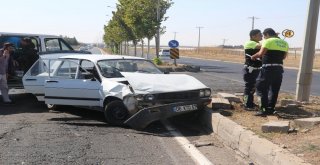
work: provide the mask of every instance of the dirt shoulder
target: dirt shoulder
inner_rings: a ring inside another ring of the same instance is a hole
[[[320,126],[318,125],[312,128],[308,129],[302,129],[296,128],[290,123],[291,130],[287,133],[268,133],[262,132],[261,127],[264,124],[271,121],[290,121],[292,124],[294,119],[302,118],[315,117],[320,117],[320,97],[311,97],[310,102],[308,103],[302,103],[301,105],[297,106],[282,107],[278,104],[276,107],[276,111],[280,114],[266,117],[260,117],[254,116],[255,111],[246,111],[241,103],[233,103],[233,110],[226,110],[221,112],[221,113],[237,123],[256,133],[258,135],[269,140],[294,154],[303,159],[309,163],[314,164],[320,164]],[[292,94],[285,93],[281,93],[278,100],[294,98]]]

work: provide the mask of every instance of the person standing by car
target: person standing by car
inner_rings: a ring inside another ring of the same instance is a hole
[[[261,50],[250,58],[255,61],[258,58],[262,58],[262,67],[259,75],[257,79],[257,93],[260,97],[260,111],[255,114],[257,116],[264,116],[272,114],[275,112],[275,106],[277,102],[278,94],[281,86],[283,75],[283,60],[286,58],[289,47],[287,42],[279,38],[276,32],[272,28],[268,28],[263,31],[263,33],[265,40],[262,44]]]
[[[259,73],[262,63],[260,60],[251,60],[251,56],[260,51],[261,46],[259,42],[260,41],[262,40],[262,34],[260,30],[258,29],[254,29],[249,32],[250,40],[245,43],[244,46],[245,58],[245,62],[243,70],[243,79],[245,83],[244,94],[243,100],[244,104],[245,110],[253,110],[255,109],[254,98],[254,94],[256,89],[255,87],[256,83],[256,79]]]
[[[20,59],[20,64],[23,66],[21,66],[24,73],[25,74],[30,68],[34,63],[35,62],[37,61],[39,57],[35,48],[35,46],[32,42],[31,38],[27,37],[26,37],[21,40],[21,53],[22,57]]]
[[[1,94],[3,99],[3,103],[6,104],[13,104],[12,100],[9,97],[9,93],[8,95],[9,90],[7,82],[7,78],[9,71],[9,64],[12,63],[12,55],[14,51],[13,44],[11,43],[6,43],[3,45],[3,49],[0,50],[0,86]]]

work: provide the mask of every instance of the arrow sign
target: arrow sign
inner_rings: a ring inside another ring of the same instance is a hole
[[[171,40],[171,42],[170,40],[168,44],[170,48],[177,48],[179,46],[179,42],[176,40]]]

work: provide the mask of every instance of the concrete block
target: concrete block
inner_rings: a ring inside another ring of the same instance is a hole
[[[221,114],[217,113],[212,113],[211,120],[211,125],[214,133],[217,134],[218,134],[218,129],[220,121],[220,120],[224,118]]]
[[[292,154],[285,150],[280,150],[282,151],[275,152],[275,156],[273,162],[274,165],[310,165],[310,164],[305,162],[304,160]]]
[[[242,100],[238,97],[232,94],[227,93],[223,93],[219,92],[218,94],[217,92],[218,97],[227,99],[231,102],[235,102],[240,103],[241,101]]]
[[[270,122],[263,124],[262,127],[261,126],[263,132],[273,132],[284,133],[288,133],[290,127],[289,126],[289,121],[270,121]]]
[[[273,151],[275,147],[275,144],[265,139],[260,138],[257,136],[255,136],[251,138],[251,143],[249,151],[249,158],[256,162],[257,164],[264,165],[272,165],[275,155]]]
[[[242,132],[241,133],[239,141],[239,151],[246,156],[249,156],[249,152],[250,146],[252,142],[252,138],[255,136],[257,136],[251,131],[246,130]]]
[[[222,139],[227,146],[229,146],[234,149],[238,149],[239,147],[239,141],[241,133],[241,132],[245,131],[242,127],[233,121],[227,118],[222,118],[224,119],[220,119],[219,125],[218,127],[218,131],[217,135]]]
[[[230,103],[227,99],[221,98],[212,98],[212,100],[211,105],[213,110],[222,109],[231,109],[231,107],[232,107]]]
[[[295,119],[294,121],[294,125],[300,128],[311,128],[319,124],[320,124],[320,117],[317,117],[313,118],[309,118]]]

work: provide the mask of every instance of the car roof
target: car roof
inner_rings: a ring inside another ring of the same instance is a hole
[[[69,54],[65,56],[61,56],[58,58],[71,59],[82,59],[91,61],[96,62],[101,60],[116,59],[139,59],[141,60],[145,58],[131,56],[119,55],[110,55],[94,54],[70,54],[69,52]]]
[[[55,35],[41,34],[33,34],[23,33],[19,33],[5,32],[0,32],[0,36],[4,35],[4,36],[8,35],[13,36],[37,36],[52,37],[59,37]]]

